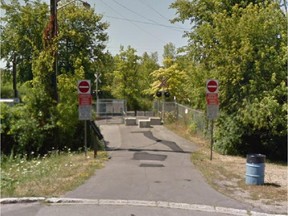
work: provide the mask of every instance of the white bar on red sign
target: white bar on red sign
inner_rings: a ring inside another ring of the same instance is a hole
[[[90,94],[91,90],[91,85],[90,80],[79,80],[78,83],[77,88],[78,86],[78,94]]]

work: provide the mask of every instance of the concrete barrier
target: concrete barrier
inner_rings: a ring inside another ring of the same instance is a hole
[[[150,120],[138,120],[139,129],[140,128],[149,128],[150,126]]]
[[[158,117],[151,117],[149,118],[150,124],[151,125],[161,125],[162,123],[160,118]]]
[[[136,118],[130,117],[129,118],[125,118],[125,125],[127,126],[131,126],[134,125],[132,126],[136,125]]]

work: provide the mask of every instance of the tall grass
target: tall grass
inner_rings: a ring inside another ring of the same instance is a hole
[[[93,158],[93,152],[89,152],[86,158],[83,153],[75,153],[68,151],[66,152],[55,152],[48,155],[44,155],[43,157],[36,157],[32,159],[28,159],[25,155],[21,157],[19,156],[9,156],[11,157],[1,156],[1,182],[0,180],[1,197],[23,197],[30,196],[28,197],[45,196],[43,197],[59,196],[81,184],[92,175],[93,175],[96,169],[103,167],[103,163],[107,158],[107,154],[104,152],[98,152],[97,160]]]

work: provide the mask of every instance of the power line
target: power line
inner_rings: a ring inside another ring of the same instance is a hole
[[[163,26],[167,27],[169,25],[164,25],[160,23],[159,23],[154,20],[147,18],[139,13],[129,8],[115,0],[112,1],[117,4],[121,7],[140,17],[148,21],[149,21],[150,24],[154,23],[154,25]],[[177,29],[177,27],[171,26],[171,28],[173,28]],[[170,19],[167,19],[163,16],[166,21]],[[152,8],[155,12],[156,10]],[[183,28],[179,27],[182,29],[185,29]],[[161,13],[160,15],[162,16]]]
[[[152,25],[159,26],[171,29],[176,31],[183,32],[179,29],[186,30],[188,30],[182,27],[168,26],[168,25],[153,23],[155,22],[151,23],[153,22],[148,22],[132,19],[118,17],[106,15],[106,17],[114,19],[122,20],[130,22],[142,23],[143,24]]]
[[[169,20],[170,22],[169,18],[168,18],[163,15],[157,10],[155,9],[145,1],[141,0],[138,1],[140,2],[147,7],[156,13],[162,18],[166,21]],[[174,25],[176,25],[180,28],[186,30],[190,30],[188,28],[184,28],[177,24]]]
[[[127,20],[129,22],[136,27],[148,35],[154,39],[156,39],[160,41],[165,43],[165,41],[164,41],[158,37],[145,30],[135,23],[131,21]],[[102,0],[100,0],[101,2],[116,13],[121,17],[123,18],[121,19],[126,19],[123,15],[113,8],[107,4]]]
[[[121,7],[122,7],[127,10],[144,19],[154,23],[157,24],[159,24],[153,20],[149,19],[138,13],[132,10],[124,5],[120,3],[115,0],[112,1],[114,2],[120,6]]]

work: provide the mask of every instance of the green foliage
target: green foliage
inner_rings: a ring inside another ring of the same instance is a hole
[[[7,82],[3,83],[0,84],[1,86],[1,91],[0,89],[1,94],[1,98],[12,98],[14,97],[13,90],[12,82],[9,83]]]
[[[18,79],[21,83],[32,79],[32,55],[33,51],[43,49],[42,36],[47,20],[49,20],[47,12],[49,9],[48,5],[37,0],[36,1],[28,2],[24,5],[20,4],[18,0],[13,0],[8,4],[3,1],[1,5],[1,9],[5,12],[5,16],[1,16],[1,58],[2,58],[9,63],[13,61],[15,54],[16,56]]]
[[[112,95],[116,98],[123,99],[127,99],[127,104],[128,110],[137,110],[140,108],[139,103],[141,89],[139,89],[139,77],[140,79],[139,70],[139,63],[140,57],[136,55],[136,50],[129,46],[126,51],[122,46],[119,54],[115,56],[115,69],[113,72],[114,77],[112,87]]]
[[[78,104],[77,81],[83,79],[84,79],[84,71],[80,59],[77,59],[74,64],[75,70],[75,74],[73,75],[65,74],[61,74],[58,78],[58,90],[60,101],[57,105],[57,114],[58,112],[57,124],[59,136],[58,141],[61,145],[61,150],[65,145],[74,150],[78,149],[80,144],[80,140],[83,136],[81,135],[84,133],[83,126],[79,121],[78,112]]]
[[[92,8],[90,9],[83,7],[76,6],[76,2],[66,6],[58,11],[59,36],[58,37],[58,50],[59,73],[70,74],[75,74],[75,61],[80,59],[85,73],[85,78],[88,79],[94,80],[94,73],[104,69],[108,64],[106,66],[107,57],[104,51],[108,37],[107,33],[108,23],[102,21],[102,15],[98,15]]]
[[[23,103],[12,107],[4,107],[1,114],[1,120],[4,124],[1,130],[1,137],[5,144],[1,151],[6,154],[13,152],[17,154],[44,154],[53,149],[63,149],[65,145],[72,149],[78,149],[82,142],[83,126],[78,119],[76,80],[92,78],[97,67],[105,68],[103,64],[109,62],[109,54],[104,54],[105,43],[108,39],[106,31],[108,24],[102,21],[102,16],[96,14],[92,8],[88,10],[72,4],[58,11],[58,36],[48,45],[42,36],[47,33],[47,25],[49,21],[48,4],[37,1],[20,3],[16,0],[12,0],[9,4],[4,3],[0,6],[5,12],[5,17],[1,17],[2,25],[1,50],[2,58],[10,63],[16,56],[17,75],[18,85],[20,90]],[[55,61],[55,51],[58,51],[58,73],[57,82],[59,102],[54,101],[54,90],[52,78],[55,73],[53,65]],[[19,85],[20,81],[24,85]]]
[[[169,124],[177,122],[176,121],[176,113],[174,112],[165,112],[165,123]]]
[[[197,124],[195,122],[191,122],[188,127],[188,133],[191,134],[196,134],[197,132]]]
[[[95,173],[95,169],[102,167],[105,160],[107,160],[107,154],[104,152],[99,152],[96,160],[92,158],[92,152],[88,152],[88,158],[84,157],[84,154],[80,154],[70,151],[72,150],[66,147],[64,151],[54,151],[44,155],[31,158],[26,155],[21,156],[17,155],[8,155],[10,156],[1,155],[1,174],[0,178],[1,198],[6,197],[47,197],[60,196],[82,184],[86,180]]]
[[[185,88],[187,84],[187,75],[186,71],[182,70],[177,63],[171,63],[169,67],[165,68],[161,68],[152,72],[151,75],[153,82],[151,85],[151,88],[149,93],[154,95],[156,98],[156,92],[164,89],[169,91],[171,96],[173,96],[170,98],[176,97],[178,101],[182,101],[186,99]],[[163,80],[166,80],[164,85],[167,85],[161,87],[161,82],[162,84]],[[167,61],[171,61],[168,59],[166,59]]]
[[[215,135],[215,150],[223,154],[230,154],[235,155],[239,154],[243,154],[246,152],[241,152],[241,150],[244,150],[246,146],[243,147],[242,138],[245,131],[243,130],[245,130],[243,126],[239,121],[236,115],[226,115],[226,117],[223,113],[223,115],[221,115],[217,123],[217,125]],[[238,147],[242,145],[242,149]]]
[[[277,154],[278,159],[287,160],[287,147],[286,143],[287,129],[286,119],[282,117],[287,115],[287,106],[286,65],[287,50],[285,45],[287,40],[286,27],[287,20],[277,1],[182,1],[178,0],[170,6],[177,10],[178,14],[174,21],[181,21],[190,20],[193,24],[193,31],[185,33],[190,42],[183,50],[187,53],[186,60],[192,62],[184,64],[189,76],[189,85],[187,89],[190,93],[193,107],[205,109],[205,81],[210,78],[218,79],[220,84],[220,111],[222,115],[218,122],[216,138],[216,148],[224,153],[235,154],[244,154],[252,151],[266,153],[268,158],[275,158]]]

